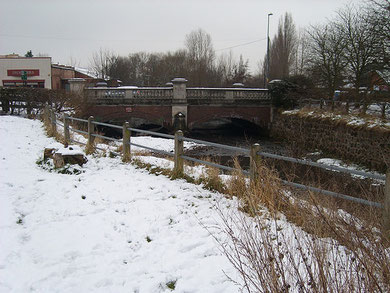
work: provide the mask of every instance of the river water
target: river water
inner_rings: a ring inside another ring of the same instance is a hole
[[[293,152],[292,148],[287,144],[273,139],[267,136],[259,134],[248,134],[244,132],[238,133],[232,130],[231,132],[227,131],[204,131],[191,133],[185,136],[188,137],[200,140],[248,149],[250,149],[251,145],[258,143],[262,152],[264,152],[282,155],[291,155]],[[233,158],[237,157],[243,170],[249,168],[249,158],[244,155],[234,153],[234,152],[216,147],[206,146],[199,146],[185,152],[186,155],[197,158],[207,158],[225,165],[233,166]]]

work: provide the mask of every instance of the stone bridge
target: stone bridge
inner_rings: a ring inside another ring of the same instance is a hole
[[[267,89],[231,88],[186,88],[186,79],[177,78],[172,81],[172,87],[122,87],[114,88],[98,87],[85,89],[89,107],[89,115],[94,116],[97,121],[120,124],[127,120],[134,127],[138,124],[146,123],[161,126],[171,131],[176,129],[191,130],[198,127],[203,123],[221,119],[237,119],[244,120],[264,129],[268,129],[272,118],[271,99]]]

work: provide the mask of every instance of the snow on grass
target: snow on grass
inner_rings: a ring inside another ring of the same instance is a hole
[[[348,164],[342,161],[342,160],[330,158],[322,158],[317,160],[317,163],[324,164],[324,165],[340,167],[356,171],[363,171],[370,174],[377,175],[383,175],[383,174],[364,168],[355,164],[351,164],[351,163]],[[363,179],[367,177],[363,177],[365,176],[355,174],[351,174],[352,177]],[[382,180],[375,179],[376,181],[381,182]]]
[[[290,252],[294,260],[298,261],[299,270],[305,269],[299,259],[300,243],[307,241],[324,242],[329,260],[337,271],[350,259],[343,247],[331,240],[315,239],[290,223],[281,215],[278,220],[260,216],[253,219],[237,211],[238,199],[229,200],[218,194],[181,180],[171,180],[165,176],[151,174],[130,164],[122,163],[120,158],[109,158],[89,155],[87,163],[82,167],[79,175],[69,175],[50,172],[36,162],[42,158],[44,148],[48,146],[58,146],[54,139],[46,137],[41,122],[16,117],[0,116],[0,134],[2,141],[0,148],[0,292],[172,292],[238,292],[240,288],[227,279],[225,273],[234,280],[240,281],[238,274],[216,243],[216,239],[225,245],[232,243],[222,231],[224,222],[215,206],[223,213],[237,215],[247,221],[261,239],[261,232],[274,247],[279,247],[278,239],[282,239],[283,251]],[[293,291],[300,292],[299,285],[294,279],[294,269],[286,257],[282,262]],[[173,162],[167,159],[137,156],[142,161],[163,168],[173,168]],[[186,171],[198,177],[204,173],[204,166],[187,167]],[[236,221],[232,228],[240,234],[240,223]],[[332,276],[337,274],[330,269]],[[262,232],[263,226],[268,228]]]
[[[314,117],[322,119],[329,119],[335,121],[340,121],[344,122],[348,125],[357,127],[378,128],[386,130],[390,130],[390,122],[377,117],[371,116],[366,116],[362,117],[352,114],[337,114],[332,112],[320,111],[308,111],[305,109],[298,109],[294,110],[284,111],[282,113],[286,115],[298,115],[304,117]]]
[[[174,152],[174,140],[172,139],[163,138],[147,136],[131,136],[131,143],[134,143],[138,145],[150,147],[155,149],[161,151],[169,152],[173,154]],[[119,139],[115,141],[107,141],[107,143],[97,143],[96,146],[98,149],[102,149],[108,151],[116,151],[122,144],[122,139]],[[84,136],[75,132],[71,131],[74,140],[82,143],[87,145],[87,138]],[[203,145],[197,144],[192,142],[184,142],[183,145],[184,150],[189,150]],[[131,152],[141,152],[150,153],[150,151],[141,147],[135,146],[131,146]],[[58,132],[62,134],[64,131],[62,126],[58,126]]]
[[[156,149],[168,152],[174,152],[174,140],[172,139],[159,138],[146,136],[136,136],[131,138],[131,142],[141,145],[147,146],[151,146]],[[186,149],[190,149],[200,145],[190,142],[184,142],[183,146],[185,150]],[[132,149],[135,151],[144,150],[141,148],[133,146]]]
[[[172,181],[165,177],[152,175],[131,165],[122,163],[120,159],[88,156],[88,163],[82,167],[81,175],[67,175],[47,172],[35,163],[42,156],[44,147],[54,143],[53,139],[46,137],[40,122],[16,117],[1,116],[0,121],[0,133],[2,140],[0,147],[1,160],[0,175],[0,292],[170,292],[173,283],[176,292],[237,292],[238,288],[225,277],[224,272],[235,277],[235,272],[226,257],[222,255],[213,239],[201,225],[214,226],[218,224],[218,217],[212,207],[217,200],[225,207],[227,201],[221,195],[209,192],[181,180]]]
[[[174,168],[174,162],[171,160],[163,158],[159,158],[150,156],[137,156],[135,157],[143,163],[144,163],[148,164],[165,169],[173,170]],[[207,167],[204,165],[200,165],[190,166],[185,164],[184,167],[184,173],[190,176],[195,179],[199,179],[201,177],[206,175],[207,173]],[[220,175],[221,178],[223,178],[223,175]]]

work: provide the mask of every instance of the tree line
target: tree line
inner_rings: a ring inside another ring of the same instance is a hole
[[[325,23],[311,26],[297,33],[291,14],[286,13],[280,20],[277,33],[272,40],[270,50],[269,79],[279,79],[290,80],[303,83],[307,87],[321,88],[328,96],[332,96],[335,90],[347,86],[358,92],[360,87],[369,87],[372,72],[377,70],[384,71],[390,69],[390,0],[370,0],[358,5],[349,4],[340,9]],[[267,62],[266,56],[263,63]]]
[[[231,52],[227,54],[223,54],[217,57],[215,52],[210,34],[202,29],[198,29],[185,36],[185,48],[173,52],[155,53],[139,52],[130,54],[127,56],[119,56],[108,50],[101,49],[97,52],[93,54],[92,63],[92,69],[102,78],[120,79],[126,85],[149,86],[162,86],[169,82],[176,77],[184,77],[189,80],[189,85],[196,86],[213,86],[217,87],[230,86],[235,83],[243,83],[254,86],[258,86],[256,78],[249,73],[248,61],[241,56],[236,60]]]
[[[120,56],[108,50],[101,50],[93,54],[92,66],[95,72],[103,78],[119,79],[126,85],[151,86],[160,86],[164,85],[175,77],[184,77],[188,79],[190,86],[207,86],[220,87],[231,86],[235,83],[242,83],[248,86],[263,87],[265,78],[269,81],[275,79],[291,81],[305,88],[319,88],[329,96],[337,89],[348,84],[357,90],[361,87],[369,86],[370,80],[370,73],[376,70],[390,69],[390,0],[370,0],[358,5],[347,5],[340,9],[325,23],[311,26],[298,31],[295,25],[291,14],[287,13],[280,18],[276,34],[270,41],[270,57],[266,55],[260,65],[260,69],[257,73],[251,74],[247,60],[241,55],[237,60],[231,52],[216,56],[211,37],[206,31],[199,29],[191,32],[185,37],[184,48],[173,52],[157,53],[138,52],[124,56]],[[267,60],[269,60],[269,72],[266,72]]]

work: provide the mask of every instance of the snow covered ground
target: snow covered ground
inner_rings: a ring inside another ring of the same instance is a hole
[[[152,175],[129,164],[122,163],[119,158],[93,157],[89,155],[80,175],[66,175],[44,170],[35,162],[43,156],[43,149],[55,141],[45,136],[41,122],[18,117],[0,116],[0,196],[0,292],[171,292],[170,287],[175,286],[175,292],[238,292],[238,287],[228,280],[224,272],[234,278],[236,273],[225,257],[219,250],[215,241],[202,225],[212,227],[218,224],[219,218],[213,207],[217,202],[226,209],[228,205],[234,206],[234,201],[224,199],[222,195],[210,192],[181,180],[172,181],[165,177]]]
[[[314,111],[307,112],[306,110],[298,109],[293,110],[289,110],[281,112],[287,115],[295,115],[300,114],[306,116],[310,116],[319,118],[323,119],[325,118],[330,119],[336,121],[344,121],[347,125],[356,126],[364,126],[368,128],[381,128],[385,130],[390,130],[390,124],[389,120],[390,116],[385,120],[378,117],[372,116],[370,118],[366,117],[362,118],[357,115],[359,114],[343,114],[343,115],[332,112],[327,112],[312,110]]]
[[[310,291],[310,282],[301,285],[301,276],[295,276],[296,268],[304,273],[308,262],[318,268],[310,253],[314,244],[325,253],[329,263],[329,284],[343,284],[346,278],[352,277],[352,282],[359,283],[355,273],[343,275],[355,260],[354,256],[338,243],[331,239],[314,238],[287,221],[282,214],[273,219],[267,216],[266,210],[262,210],[262,216],[251,218],[237,211],[238,200],[229,200],[220,194],[210,192],[183,180],[171,180],[166,177],[153,175],[130,164],[122,163],[120,158],[110,158],[102,156],[89,156],[79,175],[69,175],[50,172],[50,168],[43,168],[39,163],[45,147],[62,147],[59,143],[46,136],[41,122],[12,116],[0,116],[0,207],[0,292],[198,292],[238,292],[240,288],[229,280],[227,276],[239,282],[239,276],[220,249],[214,237],[228,248],[232,243],[226,234],[220,231],[225,228],[216,207],[225,215],[234,214],[247,221],[257,237],[281,253],[281,263],[292,292],[301,292],[303,285]],[[136,137],[138,143],[170,152],[173,147],[171,140]],[[173,168],[173,161],[149,156],[138,156],[141,161],[165,168]],[[240,236],[241,222],[230,218],[234,221],[229,226],[238,238],[246,239],[247,234]],[[204,170],[202,166],[191,167],[187,166],[185,171],[195,177],[200,176]],[[352,223],[359,223],[345,211],[339,210],[340,214]],[[269,262],[261,271],[265,275],[266,287]],[[267,250],[255,249],[268,260]],[[322,163],[341,164],[323,158]],[[302,254],[302,243],[308,251],[308,255]],[[83,137],[76,136],[76,140],[83,141]],[[301,200],[290,198],[294,203]]]

